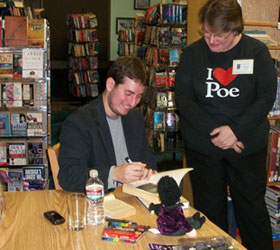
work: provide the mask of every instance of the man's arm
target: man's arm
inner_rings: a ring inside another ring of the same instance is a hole
[[[81,123],[75,117],[71,116],[69,119],[65,120],[63,124],[60,136],[60,151],[58,160],[60,167],[58,178],[60,184],[63,189],[67,191],[74,191],[83,192],[88,176],[88,162],[90,146],[90,138],[87,133],[87,129],[83,128]]]

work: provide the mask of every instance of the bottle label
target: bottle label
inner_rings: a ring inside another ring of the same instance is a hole
[[[95,200],[102,199],[104,196],[104,189],[102,187],[96,188],[96,186],[93,190],[91,186],[88,187],[86,187],[86,194],[87,198],[91,200]]]

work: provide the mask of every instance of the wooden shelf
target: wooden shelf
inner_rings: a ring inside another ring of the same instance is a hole
[[[278,22],[256,22],[248,21],[244,21],[244,25],[247,26],[255,26],[270,27],[277,28],[278,26]]]
[[[280,116],[276,116],[278,117],[268,117],[268,120],[280,120]]]
[[[280,185],[280,182],[276,182],[272,183],[267,183],[267,186],[271,186]]]
[[[268,49],[273,50],[280,50],[280,46],[268,46],[267,45]]]

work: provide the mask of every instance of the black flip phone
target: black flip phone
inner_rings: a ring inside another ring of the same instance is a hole
[[[48,211],[44,213],[44,215],[53,225],[57,225],[62,224],[65,222],[64,216],[63,218],[58,212],[54,211]]]

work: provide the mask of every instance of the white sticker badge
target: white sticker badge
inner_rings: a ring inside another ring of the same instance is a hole
[[[233,67],[232,74],[253,74],[254,60],[252,59],[243,59],[241,60],[233,60]]]

